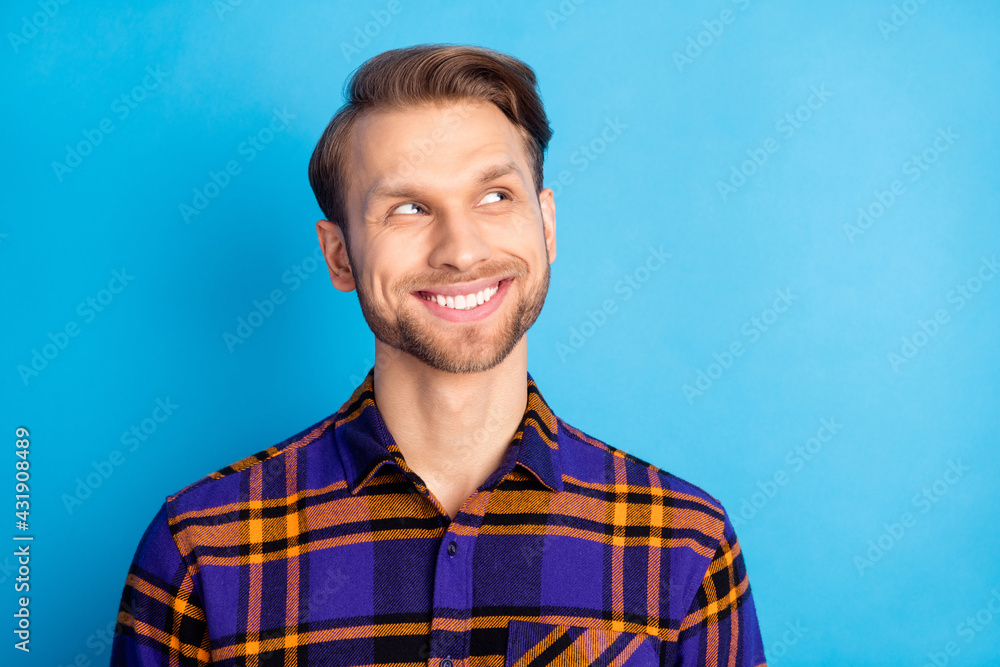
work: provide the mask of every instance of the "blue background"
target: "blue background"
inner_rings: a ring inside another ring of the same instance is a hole
[[[852,664],[998,664],[1000,621],[987,606],[1000,584],[997,483],[999,281],[987,264],[1000,254],[997,195],[1000,6],[985,2],[815,2],[720,0],[699,3],[401,2],[394,15],[383,2],[102,3],[6,2],[3,11],[4,145],[0,261],[3,307],[3,502],[13,536],[14,428],[31,429],[31,656],[13,650],[13,546],[0,550],[2,659],[39,665],[106,664],[117,606],[134,548],[165,496],[334,412],[373,363],[373,344],[354,296],[335,291],[315,257],[317,208],[305,170],[315,142],[340,103],[349,72],[381,50],[426,42],[474,43],[517,55],[535,68],[554,134],[546,159],[546,183],[557,190],[559,248],[546,307],[529,336],[529,368],[554,410],[576,427],[703,487],[722,501],[736,521],[771,665]],[[222,338],[277,288],[286,300],[231,352]],[[241,170],[188,222],[180,212],[230,160]],[[242,143],[268,125],[276,108],[295,116],[257,152]],[[54,166],[97,129],[113,126],[69,172]],[[110,474],[79,503],[65,504],[83,480],[111,464]],[[143,422],[154,429],[129,452],[120,437]],[[655,272],[640,268],[660,246],[671,258]],[[177,406],[163,423],[150,421],[159,399]],[[22,373],[47,344],[50,357],[36,375]],[[132,277],[120,293],[102,292],[122,269]],[[874,212],[865,229],[857,226],[859,207]],[[590,316],[611,299],[613,313]],[[88,297],[108,302],[91,313]],[[59,338],[71,322],[79,335]]]

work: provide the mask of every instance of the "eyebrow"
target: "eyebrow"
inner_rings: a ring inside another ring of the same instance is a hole
[[[363,210],[367,211],[371,207],[371,203],[376,200],[390,198],[414,198],[419,196],[418,192],[410,185],[393,185],[384,183],[379,178],[366,195]],[[524,181],[524,173],[513,160],[504,163],[488,166],[481,169],[474,175],[473,185],[481,185],[515,172]]]

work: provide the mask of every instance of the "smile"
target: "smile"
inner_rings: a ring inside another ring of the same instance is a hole
[[[448,308],[460,310],[471,310],[489,301],[495,293],[499,290],[500,280],[496,285],[467,295],[447,296],[426,292],[421,293],[421,298],[428,301],[435,301],[440,305]]]
[[[411,294],[420,299],[433,315],[452,322],[470,322],[485,319],[498,309],[506,294],[513,279],[503,278],[492,284],[488,284],[475,292],[470,289],[467,294],[444,294],[430,290],[420,290]],[[457,288],[442,286],[441,291],[455,292]],[[477,287],[484,283],[480,282]]]

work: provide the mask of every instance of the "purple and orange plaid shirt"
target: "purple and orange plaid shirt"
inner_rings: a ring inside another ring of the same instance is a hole
[[[272,447],[211,474],[168,497],[140,541],[124,586],[111,658],[112,665],[235,665],[256,667],[302,665],[428,665],[435,667],[570,665],[664,666],[669,665],[758,666],[766,661],[742,553],[731,522],[719,501],[695,486],[572,427],[552,413],[529,373],[526,411],[502,463],[451,519],[402,457],[373,400],[374,367],[336,414]]]

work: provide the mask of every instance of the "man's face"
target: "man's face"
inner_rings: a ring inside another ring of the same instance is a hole
[[[383,343],[411,355],[435,369],[453,373],[472,373],[490,370],[508,356],[540,314],[547,293],[551,261],[555,260],[555,211],[551,189],[536,194],[522,138],[503,113],[489,102],[459,102],[442,105],[428,105],[369,115],[355,124],[349,151],[351,156],[347,205],[350,234],[350,257],[342,247],[343,239],[337,226],[322,220],[317,227],[334,284],[345,292],[356,287],[362,312],[374,335]]]

